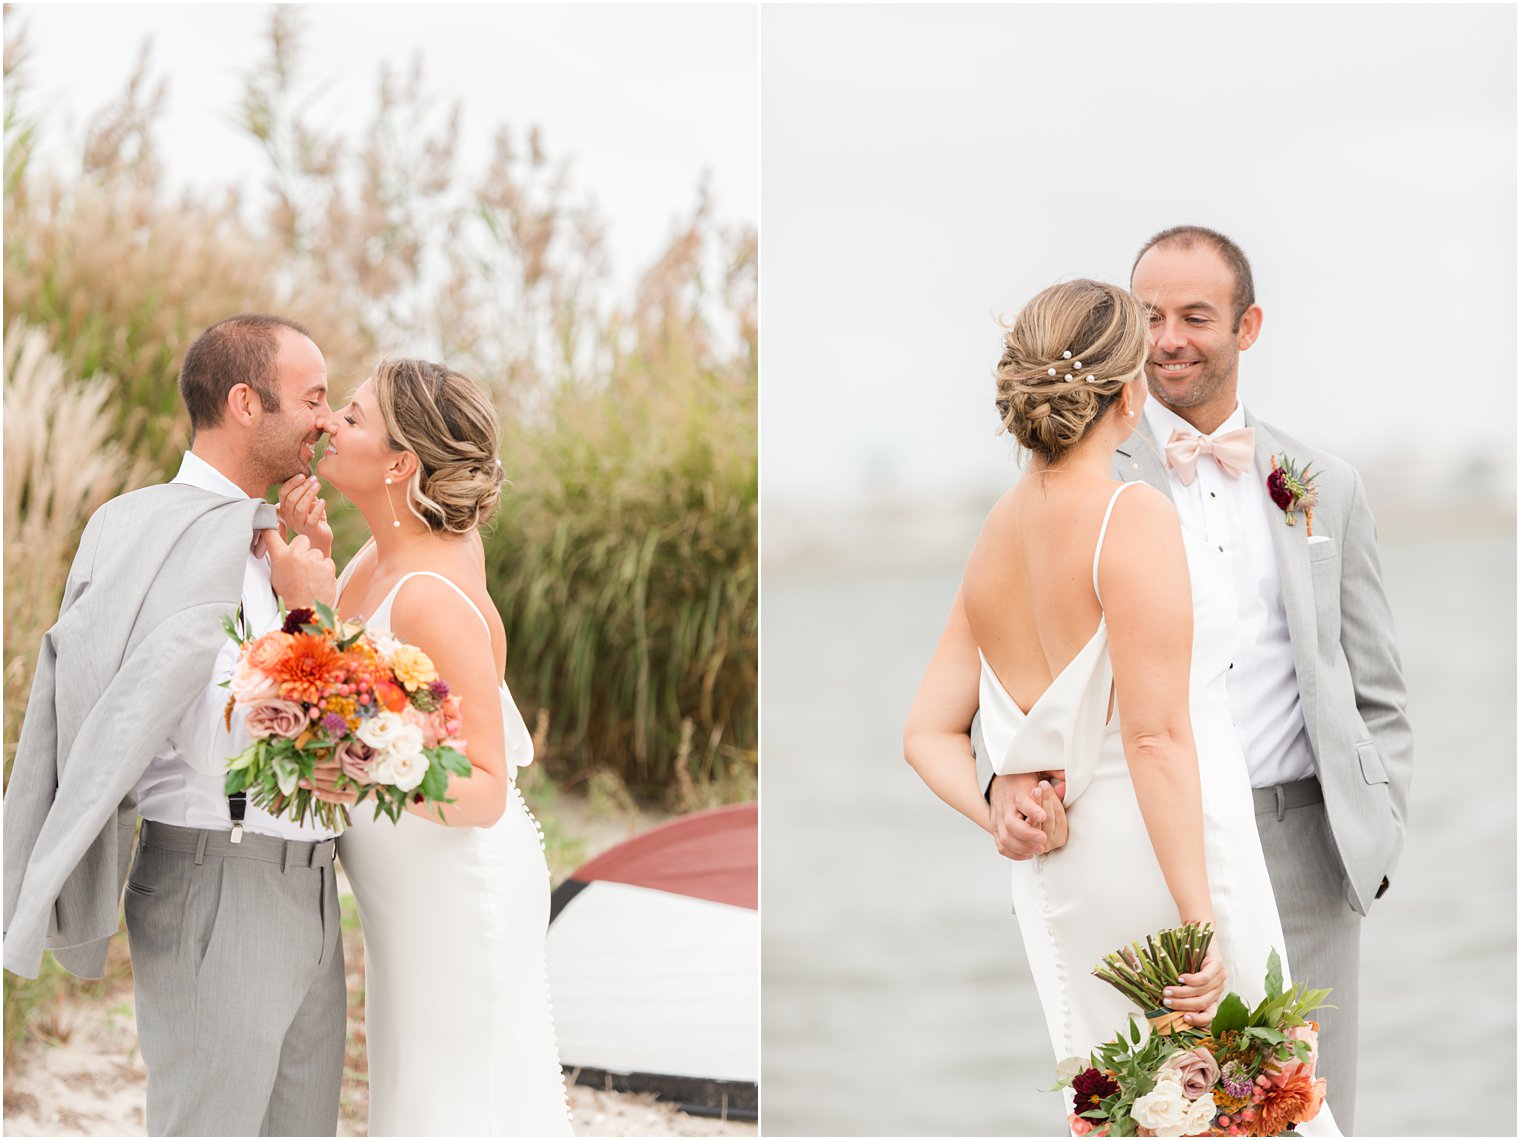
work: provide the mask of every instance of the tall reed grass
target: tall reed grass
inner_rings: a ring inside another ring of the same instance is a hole
[[[491,161],[473,177],[455,162],[460,114],[429,95],[420,68],[381,75],[375,119],[358,137],[343,137],[317,118],[303,73],[299,8],[275,8],[265,57],[250,74],[241,112],[243,128],[267,151],[273,190],[262,210],[229,188],[171,196],[153,142],[163,97],[145,54],[123,95],[93,120],[75,170],[38,166],[24,82],[24,18],[6,20],[5,319],[39,330],[64,377],[113,376],[83,389],[130,462],[105,495],[172,474],[189,434],[175,383],[181,355],[202,327],[232,312],[263,309],[292,314],[314,330],[336,396],[361,380],[382,352],[440,356],[488,384],[503,417],[503,462],[514,482],[487,543],[491,589],[510,631],[509,676],[530,720],[546,711],[549,770],[572,783],[599,773],[674,805],[751,795],[755,786],[757,529],[756,420],[756,245],[753,229],[721,227],[703,190],[686,223],[633,291],[615,283],[602,244],[600,218],[538,132],[499,128]],[[32,667],[28,643],[51,620],[68,562],[36,561],[30,586],[7,608],[6,741],[14,740]],[[24,479],[16,524],[70,551],[80,522],[33,514]],[[38,470],[69,467],[74,441],[59,435],[21,452]],[[338,556],[350,555],[364,537],[356,514],[333,502]],[[12,481],[7,393],[7,496]]]

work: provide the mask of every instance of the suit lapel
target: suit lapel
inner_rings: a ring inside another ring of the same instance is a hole
[[[1116,449],[1112,471],[1115,477],[1125,482],[1143,481],[1154,487],[1171,498],[1170,480],[1147,421],[1141,416],[1135,432]]]
[[[1312,723],[1315,706],[1317,643],[1316,610],[1305,528],[1300,514],[1296,526],[1288,526],[1276,505],[1269,508],[1273,544],[1276,555],[1293,656],[1306,722]],[[1255,429],[1255,478],[1263,481],[1261,493],[1266,495],[1265,478],[1272,469],[1272,458],[1282,454],[1283,449],[1268,427],[1255,419],[1247,409],[1245,416],[1247,425]]]

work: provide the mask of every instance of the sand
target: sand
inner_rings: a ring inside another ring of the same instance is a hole
[[[145,1070],[138,1052],[130,982],[122,981],[100,1001],[66,998],[45,1021],[54,1040],[30,1037],[22,1044],[7,1071],[4,1095],[4,1133],[13,1136],[145,1136]],[[620,1094],[571,1084],[568,1089],[576,1133],[581,1136],[756,1136],[755,1123],[715,1120],[687,1114],[646,1094]],[[338,1136],[365,1136],[364,1083],[346,1080]]]

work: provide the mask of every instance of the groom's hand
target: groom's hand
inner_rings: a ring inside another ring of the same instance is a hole
[[[993,832],[1000,855],[1018,861],[1051,852],[1066,842],[1067,833],[1064,809],[1049,783],[1036,772],[995,776],[988,792]]]
[[[271,568],[271,587],[289,609],[309,607],[316,601],[332,606],[336,595],[336,574],[334,562],[312,546],[303,534],[288,542],[274,529],[260,531],[261,538],[255,549],[256,554],[267,554]]]

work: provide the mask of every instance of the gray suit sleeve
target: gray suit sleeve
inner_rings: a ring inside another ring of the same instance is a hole
[[[978,784],[982,788],[984,795],[990,797],[990,787],[995,775],[986,743],[982,734],[979,711],[974,718],[970,730],[971,746],[976,765]]]
[[[1390,798],[1402,846],[1413,760],[1412,730],[1406,712],[1407,692],[1394,634],[1393,616],[1383,583],[1373,518],[1359,474],[1354,474],[1353,497],[1342,548],[1341,607],[1341,638],[1353,684],[1358,711],[1371,736],[1389,778]]]

